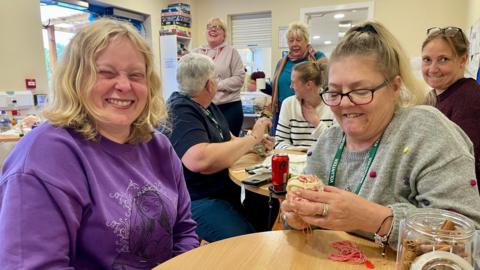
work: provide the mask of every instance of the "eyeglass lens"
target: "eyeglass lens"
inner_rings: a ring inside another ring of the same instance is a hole
[[[343,97],[347,96],[351,102],[357,105],[362,105],[369,104],[373,99],[374,92],[382,88],[387,85],[388,81],[386,80],[377,86],[371,89],[363,89],[353,90],[347,93],[342,93],[334,91],[329,93],[327,86],[326,92],[321,93],[322,100],[329,106],[337,106],[340,104]]]
[[[222,29],[220,26],[216,25],[207,25],[207,30],[213,30],[217,31]]]

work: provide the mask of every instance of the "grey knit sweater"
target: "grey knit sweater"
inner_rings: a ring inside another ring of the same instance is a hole
[[[408,210],[417,207],[427,207],[453,210],[470,218],[475,222],[478,230],[480,223],[480,197],[477,187],[472,185],[471,180],[476,179],[472,144],[464,132],[435,108],[426,106],[417,106],[410,108],[397,110],[392,120],[385,131],[376,155],[369,172],[376,171],[376,176],[368,175],[360,191],[359,195],[369,200],[392,208],[394,216],[393,223],[393,229],[390,237],[389,244],[393,249],[397,248],[400,221],[404,219]],[[326,184],[330,168],[343,133],[339,126],[335,125],[322,134],[308,155],[305,173],[318,175]],[[345,149],[338,168],[335,185],[340,188],[354,190],[360,180],[360,176],[368,155],[368,150],[361,152],[350,152]]]

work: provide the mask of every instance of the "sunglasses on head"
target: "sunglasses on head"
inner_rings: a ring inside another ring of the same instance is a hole
[[[450,37],[455,38],[459,33],[462,39],[464,43],[465,41],[466,43],[463,32],[460,28],[456,27],[447,27],[443,28],[439,27],[434,27],[427,29],[427,35],[440,34],[441,34],[447,37]]]

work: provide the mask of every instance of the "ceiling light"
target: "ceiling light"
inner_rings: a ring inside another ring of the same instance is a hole
[[[328,45],[332,44],[332,41],[328,40],[326,41],[324,41],[325,46],[326,45]]]
[[[346,21],[340,21],[338,25],[341,28],[350,28],[352,25],[352,21],[348,20]]]
[[[343,37],[344,37],[346,33],[344,32],[339,32],[338,35],[338,37],[342,38]]]
[[[321,38],[320,37],[319,35],[318,35],[316,35],[311,38],[316,40]]]
[[[89,3],[84,1],[78,0],[42,0],[42,3],[49,5],[55,5],[67,8],[69,8],[77,10],[82,10],[80,11],[87,10],[89,7]]]
[[[68,23],[58,23],[60,24],[55,24],[55,27],[64,28],[72,28],[76,27],[72,24]]]
[[[346,16],[342,13],[338,13],[334,15],[335,20],[336,19],[340,19],[345,17]]]

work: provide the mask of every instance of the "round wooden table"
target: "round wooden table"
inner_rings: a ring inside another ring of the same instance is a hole
[[[248,153],[240,158],[236,163],[229,168],[229,176],[233,182],[240,186],[243,184],[240,182],[250,176],[245,170],[245,168],[258,164],[262,164],[266,157],[261,157],[254,153]],[[244,185],[246,190],[266,196],[270,195],[269,187],[272,183],[267,183],[262,185],[256,186],[248,185]],[[274,153],[283,153],[301,155],[305,155],[306,153],[301,151],[291,150],[274,150]],[[272,197],[282,199],[284,198],[284,195],[277,195],[272,193]]]
[[[20,136],[16,135],[0,135],[0,142],[16,142],[20,140],[21,138]]]
[[[328,245],[331,241],[342,240],[349,240],[355,243],[375,266],[375,270],[390,269],[395,269],[396,252],[388,249],[385,257],[381,257],[381,249],[373,242],[342,232],[317,230],[307,237],[302,231],[291,231],[275,231],[250,234],[227,239],[202,246],[171,259],[158,266],[153,270],[172,269],[250,269],[357,269],[366,270],[365,264],[354,264],[332,261],[327,258],[329,254],[336,251]]]
[[[236,163],[229,168],[229,175],[232,181],[237,185],[242,186],[241,181],[245,179],[250,176],[245,170],[245,168],[258,164],[260,164],[266,159],[254,153],[248,153],[240,158]],[[269,196],[270,192],[268,188],[272,183],[267,183],[262,185],[256,186],[248,185],[244,185],[246,190],[259,194],[266,196]],[[272,198],[273,197],[279,198],[277,197],[283,198],[283,195],[279,196],[272,194]]]

